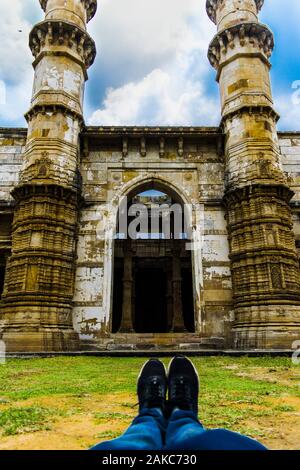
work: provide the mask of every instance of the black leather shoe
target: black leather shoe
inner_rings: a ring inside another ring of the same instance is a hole
[[[168,414],[171,414],[174,408],[191,411],[198,416],[198,405],[199,383],[199,379],[198,374],[192,362],[184,356],[177,356],[171,360],[168,370],[168,381],[169,399],[167,407],[168,409]]]
[[[166,399],[167,385],[166,369],[163,363],[157,359],[149,359],[142,368],[138,380],[137,387],[137,391],[139,402],[139,411],[144,408],[153,408],[160,407],[164,413]]]

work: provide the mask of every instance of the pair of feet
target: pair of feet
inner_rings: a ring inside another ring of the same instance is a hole
[[[167,419],[175,408],[191,411],[196,415],[198,414],[199,379],[196,369],[190,360],[183,356],[175,356],[170,363],[167,372],[163,363],[157,359],[151,359],[143,366],[138,379],[137,391],[139,402],[139,408],[140,412],[144,408],[160,408]]]

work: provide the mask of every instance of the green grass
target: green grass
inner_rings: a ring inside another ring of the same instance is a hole
[[[34,432],[42,430],[49,429],[49,424],[51,421],[51,417],[56,414],[55,410],[51,410],[46,408],[36,407],[30,407],[16,408],[12,407],[0,412],[0,426],[2,430],[2,434],[5,436],[18,434],[28,432]]]
[[[56,357],[58,358],[13,359],[0,366],[0,427],[4,436],[47,429],[55,419],[63,414],[66,420],[70,415],[87,413],[86,402],[90,401],[90,412],[96,424],[115,423],[128,424],[138,409],[132,407],[136,401],[135,392],[137,375],[146,358]],[[298,410],[288,404],[272,403],[271,399],[291,397],[300,397],[300,367],[293,365],[290,358],[258,358],[202,357],[194,359],[201,381],[201,388],[199,414],[201,421],[208,427],[225,427],[246,433],[254,437],[263,437],[266,433],[261,426],[249,426],[244,424],[250,418],[254,423],[278,417],[278,425],[280,429],[280,417]],[[93,397],[117,395],[121,393],[124,398],[118,410],[104,408],[99,410],[93,408]],[[116,432],[109,428],[98,436],[104,439],[114,437]],[[51,407],[39,403],[43,397],[52,398]],[[62,396],[70,399],[70,405],[58,406]],[[255,370],[263,372],[267,379],[260,379],[256,375]],[[279,380],[282,375],[289,376],[288,384]],[[52,405],[57,399],[58,407]],[[31,400],[30,405],[26,405],[27,400]],[[250,377],[241,376],[250,373]],[[169,359],[164,360],[167,365]]]
[[[80,394],[97,393],[106,394],[112,392],[134,392],[138,372],[145,359],[140,358],[57,357],[59,358],[8,360],[6,364],[0,366],[0,399],[24,400],[28,398],[60,394]],[[210,392],[210,396],[220,394],[229,394],[238,399],[245,399],[246,394],[251,400],[254,396],[277,395],[285,391],[286,387],[280,384],[254,380],[237,376],[237,372],[245,371],[254,367],[262,367],[266,369],[275,368],[277,372],[281,370],[289,370],[300,366],[294,366],[289,358],[252,358],[205,357],[193,359],[195,364],[200,372],[202,393]],[[296,382],[291,388],[297,396],[300,396],[299,386]],[[226,366],[232,366],[236,365],[238,369],[227,369]]]

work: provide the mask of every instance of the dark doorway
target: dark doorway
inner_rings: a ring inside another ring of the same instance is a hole
[[[162,333],[167,331],[168,325],[167,311],[166,292],[167,285],[166,274],[162,269],[148,268],[140,269],[142,268],[136,270],[135,312],[135,321],[134,328],[137,333]]]
[[[118,212],[123,216],[127,213],[128,219],[118,218],[116,237],[114,245],[113,309],[111,331],[115,333],[153,333],[194,332],[194,304],[191,251],[186,248],[186,244],[189,239],[190,232],[185,222],[183,205],[174,197],[153,188],[134,195],[127,200],[127,206]],[[135,226],[136,230],[134,234],[129,230],[138,214],[140,222]]]

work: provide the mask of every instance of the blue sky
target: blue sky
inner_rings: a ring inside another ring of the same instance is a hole
[[[96,17],[90,23],[88,27],[90,33],[96,42],[98,53],[94,66],[89,70],[89,80],[86,86],[84,111],[86,123],[93,125],[219,125],[219,93],[215,78],[215,72],[207,61],[207,47],[215,32],[215,25],[207,18],[204,0],[100,0]],[[0,0],[1,25],[0,32],[0,84],[6,84],[6,103],[0,102],[0,126],[26,126],[23,115],[29,106],[33,75],[31,64],[32,57],[28,47],[28,34],[33,24],[44,17],[38,0]],[[276,108],[281,115],[279,130],[300,130],[300,100],[296,98],[292,84],[300,79],[300,55],[297,48],[300,43],[300,0],[266,0],[261,15],[261,20],[270,26],[275,35],[276,46],[272,58],[272,84]]]

